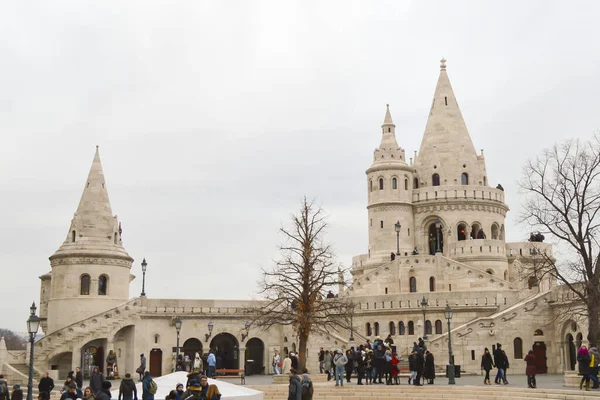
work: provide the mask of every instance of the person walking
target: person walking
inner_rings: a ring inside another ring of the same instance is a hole
[[[596,347],[591,347],[589,351],[591,357],[590,366],[590,377],[594,385],[593,385],[592,389],[598,389],[600,386],[600,382],[598,379],[598,374],[600,362],[600,354]]]
[[[345,354],[346,354],[346,357],[348,360],[345,366],[346,380],[347,383],[351,383],[351,378],[354,368],[354,358],[351,350],[347,350]]]
[[[280,367],[281,369],[281,359],[278,350],[274,350],[274,353],[272,363],[273,367],[274,375],[279,375],[281,372]]]
[[[137,390],[136,385],[129,373],[126,373],[124,378],[121,382],[119,390],[118,400],[138,400],[137,394]]]
[[[497,369],[497,374],[495,378],[495,384],[501,384],[501,380],[505,385],[508,384],[505,371],[508,367],[508,359],[505,353],[502,349],[501,344],[497,343],[497,347],[494,353],[494,363]]]
[[[586,391],[590,391],[590,366],[591,358],[588,349],[584,344],[579,350],[577,355],[577,359],[579,368],[579,372],[582,376],[580,383],[580,390],[583,390],[583,385],[585,381]]]
[[[94,367],[93,371],[90,377],[90,386],[95,396],[98,397],[98,393],[102,390],[102,383],[104,382],[104,378],[102,374],[99,372],[99,368],[98,367]]]
[[[435,361],[434,356],[428,349],[425,354],[424,372],[424,376],[427,381],[428,384],[434,384],[435,374]]]
[[[82,390],[83,386],[83,375],[81,370],[80,367],[76,367],[75,377],[75,381],[78,388],[78,389]]]
[[[208,378],[212,378],[215,375],[216,371],[216,358],[212,350],[210,348],[209,353],[207,360],[208,368],[208,375],[207,373]]]
[[[3,375],[0,375],[0,400],[10,400],[10,393],[7,380],[5,380]]]
[[[392,371],[391,373],[394,380],[394,385],[398,385],[400,384],[399,379],[399,373],[400,375],[399,367],[399,363],[400,361],[398,357],[396,352],[395,351],[392,355],[392,362],[391,360],[392,367]]]
[[[39,393],[39,397],[43,400],[50,400],[50,394],[51,392],[54,388],[55,387],[53,379],[49,376],[48,372],[45,372],[39,382],[38,387]]]
[[[289,372],[288,400],[302,400],[302,383],[300,378],[297,374],[296,370],[292,368]]]
[[[146,371],[146,358],[143,353],[140,356],[140,365],[137,369],[136,371],[139,375],[139,380],[142,381],[143,381],[144,375]]]
[[[13,390],[10,397],[11,399],[12,400],[23,400],[23,390],[21,389],[19,384],[15,384],[13,387]]]
[[[413,384],[416,386],[422,386],[421,381],[421,379],[423,374],[424,362],[424,356],[423,351],[420,347],[416,354],[415,359],[416,376],[414,380],[413,379]]]
[[[486,347],[482,356],[481,361],[481,371],[485,371],[484,384],[489,385],[491,385],[490,378],[490,373],[491,369],[495,367],[493,360],[488,348]]]
[[[417,369],[416,368],[416,350],[412,352],[411,353],[408,358],[410,375],[408,379],[408,385],[413,384],[417,374],[416,373]]]
[[[154,383],[150,374],[147,370],[144,374],[142,381],[142,400],[154,400],[154,396],[156,392],[155,387],[156,389],[156,383]]]
[[[289,375],[291,368],[292,363],[289,352],[284,359],[282,365],[282,374],[284,374]]]
[[[332,356],[329,350],[326,350],[324,356],[324,362],[323,360],[324,368],[325,373],[326,371],[327,376],[327,380],[328,382],[331,378],[331,370],[332,360]]]
[[[356,368],[357,376],[357,385],[363,385],[362,381],[363,381],[364,376],[365,372],[365,354],[364,350],[363,345],[360,345],[360,346],[354,355],[354,359]]]
[[[324,360],[325,352],[322,346],[318,354],[319,362],[319,366],[320,374],[323,374],[324,370]]]
[[[100,392],[96,394],[96,400],[110,400],[111,398],[111,393],[110,389],[112,385],[110,381],[103,381],[102,384]]]
[[[531,388],[536,388],[536,376],[535,378],[537,368],[536,367],[536,358],[534,354],[533,350],[530,350],[524,359],[526,363],[526,371],[528,387]]]
[[[348,359],[341,349],[338,349],[334,357],[335,371],[335,376],[336,382],[335,386],[343,386],[345,365],[348,363]]]
[[[301,400],[311,400],[313,399],[314,389],[312,382],[308,374],[309,373],[304,373],[303,376],[301,383],[302,385],[302,391]]]

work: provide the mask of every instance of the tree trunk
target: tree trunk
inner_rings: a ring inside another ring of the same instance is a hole
[[[299,332],[299,361],[298,365],[299,373],[302,373],[303,370],[306,365],[307,350],[307,346],[308,336],[302,328]]]
[[[596,347],[598,344],[598,340],[600,337],[600,296],[589,293],[587,310],[588,312],[588,335],[589,347]]]

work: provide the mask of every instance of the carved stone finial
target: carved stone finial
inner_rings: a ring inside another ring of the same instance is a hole
[[[440,69],[442,70],[446,70],[446,61],[447,61],[443,56],[442,59],[440,61]]]

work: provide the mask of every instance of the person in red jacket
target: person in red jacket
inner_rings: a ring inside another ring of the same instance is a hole
[[[392,366],[391,374],[394,380],[394,385],[399,385],[399,373],[398,366],[400,361],[398,357],[396,352],[394,352],[392,356],[391,364]]]
[[[530,350],[524,359],[526,363],[526,372],[528,384],[528,388],[536,388],[536,358],[534,354],[533,350]]]

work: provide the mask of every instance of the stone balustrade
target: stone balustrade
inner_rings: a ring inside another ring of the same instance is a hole
[[[500,204],[504,204],[504,191],[486,186],[460,185],[453,185],[449,186],[430,186],[412,190],[412,199],[413,203],[438,200],[442,199],[447,200],[462,200],[466,199],[475,200],[483,200],[496,202]]]
[[[504,241],[491,239],[471,239],[467,240],[463,240],[456,242],[447,243],[448,255],[450,257],[458,257],[479,256],[483,255],[488,256],[506,256],[506,245]]]

